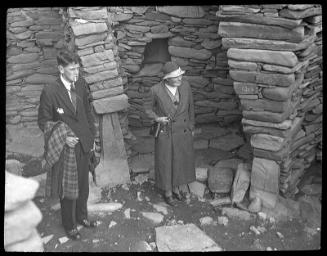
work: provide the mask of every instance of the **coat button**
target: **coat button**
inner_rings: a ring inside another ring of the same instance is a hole
[[[184,133],[188,130],[184,129]]]
[[[184,122],[186,122],[186,119],[184,119]]]

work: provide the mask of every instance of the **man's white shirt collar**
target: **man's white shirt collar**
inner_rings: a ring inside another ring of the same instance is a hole
[[[64,79],[62,75],[60,77],[62,82],[67,90],[70,91],[71,87],[71,83],[69,82],[65,79]]]

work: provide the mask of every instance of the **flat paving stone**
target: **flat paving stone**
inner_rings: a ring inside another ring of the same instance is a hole
[[[223,249],[218,245],[199,228],[195,225],[191,223],[191,224],[182,225],[164,226],[158,227],[155,229],[156,235],[156,241],[157,247],[159,252],[169,252],[192,251],[222,251]]]

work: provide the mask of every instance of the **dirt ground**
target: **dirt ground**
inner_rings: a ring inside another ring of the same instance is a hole
[[[118,202],[124,204],[122,208],[111,213],[99,213],[95,215],[89,215],[90,219],[96,219],[101,222],[97,229],[91,229],[81,228],[82,240],[78,241],[69,240],[63,243],[59,243],[59,238],[66,236],[61,225],[60,210],[52,210],[50,202],[42,198],[35,198],[35,202],[43,214],[43,218],[38,227],[39,234],[43,237],[53,235],[52,239],[44,246],[46,252],[111,252],[146,251],[138,242],[145,241],[149,244],[156,241],[155,234],[155,226],[170,225],[177,222],[186,224],[193,223],[199,227],[221,247],[227,251],[288,250],[315,250],[320,249],[321,240],[320,235],[320,230],[310,233],[303,222],[297,219],[277,222],[273,224],[268,222],[261,224],[257,218],[247,221],[229,218],[226,226],[219,224],[201,226],[199,219],[207,215],[217,221],[217,217],[221,216],[221,209],[214,207],[205,200],[200,201],[194,196],[189,205],[179,201],[177,207],[167,207],[168,212],[161,224],[156,225],[142,216],[141,211],[155,212],[152,205],[163,201],[159,191],[155,187],[152,179],[140,184],[130,184],[127,189],[119,186],[103,192],[102,202]],[[251,225],[256,226],[261,225],[267,230],[258,236],[249,229]],[[125,218],[124,211],[130,207],[130,219]],[[141,192],[142,201],[137,201],[137,192]],[[117,225],[108,227],[113,220]],[[210,194],[206,194],[204,198],[209,199]],[[282,233],[282,237],[278,236],[277,232]],[[157,247],[152,249],[157,252]]]

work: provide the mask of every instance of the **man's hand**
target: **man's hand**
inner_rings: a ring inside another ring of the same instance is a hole
[[[80,138],[68,136],[66,138],[66,144],[70,147],[76,147],[74,146],[78,143],[79,139]]]
[[[156,122],[159,122],[163,124],[167,124],[169,122],[169,118],[167,117],[158,117],[157,119],[156,117]]]

